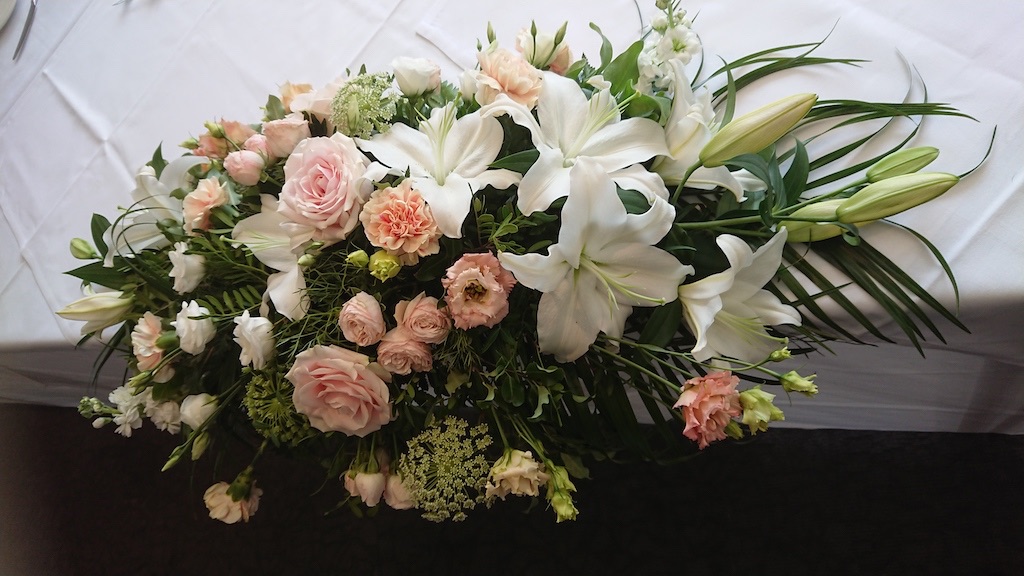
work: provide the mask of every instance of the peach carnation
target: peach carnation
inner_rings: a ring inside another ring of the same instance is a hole
[[[210,216],[213,209],[228,204],[230,197],[226,188],[215,178],[205,178],[199,182],[195,190],[188,193],[183,200],[184,230],[191,235],[196,230],[206,230],[210,228]]]
[[[410,180],[405,179],[396,187],[384,188],[373,193],[363,208],[359,218],[363,225],[367,239],[375,246],[382,248],[398,258],[403,265],[412,265],[418,263],[420,257],[438,253],[440,232],[428,206],[419,191],[412,187]]]
[[[541,90],[543,75],[519,55],[506,49],[497,48],[478,52],[480,70],[476,77],[476,101],[483,106],[494,102],[499,94],[505,94],[513,100],[531,109],[536,105]]]
[[[686,423],[683,433],[686,437],[698,443],[700,449],[706,448],[710,442],[726,438],[726,427],[733,418],[739,417],[742,413],[739,394],[735,389],[740,380],[729,371],[717,371],[701,377],[686,380],[679,399],[672,408],[681,408]]]
[[[493,327],[505,317],[509,310],[508,299],[510,291],[516,282],[511,273],[502,267],[496,257],[488,252],[477,254],[465,254],[447,270],[446,277],[441,280],[446,290],[445,299],[455,326],[463,330],[478,326]]]

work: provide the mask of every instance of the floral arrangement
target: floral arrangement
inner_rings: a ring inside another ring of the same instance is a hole
[[[476,67],[452,85],[427,59],[397,58],[389,72],[349,74],[324,87],[286,83],[268,101],[259,124],[219,120],[183,144],[186,154],[167,162],[159,149],[137,176],[131,204],[112,221],[94,214],[91,241],[73,239],[72,254],[92,262],[71,271],[89,291],[57,314],[84,322],[83,342],[111,327],[99,364],[116,353],[126,356],[131,376],[104,401],[86,396],[79,409],[98,428],[110,424],[127,437],[145,421],[183,438],[165,466],[231,446],[253,451],[253,464],[204,493],[211,516],[226,522],[248,521],[259,507],[258,456],[273,449],[321,463],[343,502],[356,511],[380,505],[417,510],[428,520],[462,520],[474,507],[513,495],[544,499],[559,521],[576,518],[575,481],[588,475],[588,461],[642,459],[665,462],[686,458],[718,441],[761,433],[784,416],[774,401],[781,394],[816,394],[815,376],[775,366],[839,340],[858,341],[834,310],[880,338],[887,338],[844,294],[843,285],[857,285],[889,313],[916,346],[927,330],[942,338],[929,316],[935,312],[962,328],[953,315],[858,233],[860,229],[939,196],[959,181],[954,174],[920,172],[938,156],[934,147],[907,147],[924,115],[961,115],[945,104],[819,100],[814,94],[797,94],[737,116],[736,93],[783,70],[812,65],[849,65],[857,61],[809,56],[820,42],[765,50],[707,71],[699,38],[678,3],[661,0],[649,32],[618,55],[605,38],[598,59],[574,59],[564,33],[523,29],[510,51],[489,32]],[[858,157],[866,144],[903,117],[913,127],[882,154]],[[871,132],[824,150],[817,138],[863,123]]]

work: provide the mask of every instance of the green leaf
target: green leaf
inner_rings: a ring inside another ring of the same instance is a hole
[[[795,145],[793,161],[785,175],[783,181],[786,190],[785,197],[787,207],[796,204],[806,187],[809,173],[809,160],[806,148],[801,140],[797,140]]]
[[[613,60],[605,67],[602,73],[604,78],[611,83],[611,93],[617,96],[632,94],[636,91],[634,87],[639,76],[637,58],[643,48],[643,40],[637,40],[628,49]]]
[[[116,290],[121,288],[127,281],[126,275],[117,268],[111,267],[105,267],[102,262],[96,261],[66,272],[66,274],[70,275],[85,281]]]
[[[585,466],[579,457],[570,453],[562,452],[560,455],[562,463],[568,473],[573,477],[579,479],[590,479],[590,474],[589,469]]]
[[[524,175],[533,165],[539,157],[539,151],[535,149],[531,149],[509,155],[497,160],[489,165],[491,168],[500,169],[507,169]]]
[[[162,155],[162,142],[156,149],[149,163],[150,166],[154,169],[156,178],[159,178],[167,164]]]
[[[268,121],[278,120],[284,118],[286,114],[283,104],[277,96],[273,95],[269,95],[265,108],[265,120]]]
[[[93,242],[99,254],[103,256],[107,253],[108,247],[104,239],[104,234],[111,227],[109,220],[102,215],[93,213],[90,226]]]
[[[540,417],[543,411],[543,406],[549,404],[551,399],[550,392],[546,386],[536,386],[537,398],[537,402],[535,412],[530,417],[531,421]]]
[[[678,299],[655,308],[639,337],[639,343],[650,344],[661,347],[667,346],[677,331],[682,321],[682,302]]]
[[[612,59],[612,46],[610,42],[600,29],[595,23],[591,22],[589,26],[600,35],[602,41],[599,53],[601,61],[600,65],[597,70],[599,72],[605,68]]]

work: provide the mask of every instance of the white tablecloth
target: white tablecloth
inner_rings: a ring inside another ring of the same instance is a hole
[[[72,405],[86,392],[95,349],[73,350],[81,324],[61,320],[52,312],[80,296],[77,280],[60,273],[79,265],[66,250],[71,236],[89,237],[89,215],[95,211],[110,216],[127,201],[134,173],[162,141],[167,158],[180,153],[175,144],[201,132],[203,121],[222,118],[256,122],[267,96],[286,80],[323,85],[349,69],[387,70],[393,57],[412,54],[438,61],[449,81],[474,63],[475,48],[490,19],[501,43],[511,48],[515,32],[535,19],[539,28],[552,31],[568,19],[572,49],[596,59],[599,40],[588,24],[597,23],[619,51],[632,42],[653,14],[653,7],[622,0],[600,2],[523,0],[498,6],[471,0],[357,0],[340,3],[264,0],[98,0],[76,3],[40,0],[28,44],[17,62],[11,59],[29,4],[22,0],[0,35],[0,316],[0,400]],[[820,55],[869,59],[858,67],[831,66],[788,72],[785,81],[755,86],[739,101],[740,112],[788,93],[813,90],[823,98],[846,97],[885,101],[901,100],[910,81],[900,53],[927,84],[929,100],[951,103],[978,120],[929,118],[916,143],[938,146],[943,152],[933,168],[959,174],[979,162],[994,128],[999,126],[993,151],[985,165],[942,198],[896,218],[932,239],[947,257],[959,279],[962,318],[973,334],[947,329],[948,346],[929,339],[926,361],[905,344],[876,347],[835,346],[839,356],[817,355],[807,358],[801,370],[819,373],[820,396],[782,402],[790,426],[875,429],[1024,432],[1024,327],[1024,44],[1017,40],[1024,3],[1005,1],[973,6],[951,0],[815,2],[811,0],[735,3],[694,0],[687,5],[710,58],[734,58],[764,48],[828,38]],[[929,255],[904,235],[879,226],[870,235],[924,285],[950,304],[953,295]],[[113,365],[102,384],[112,388],[122,375]]]

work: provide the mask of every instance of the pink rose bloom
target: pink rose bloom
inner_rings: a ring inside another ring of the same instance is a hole
[[[362,209],[359,218],[363,225],[367,239],[375,246],[385,249],[389,253],[397,257],[403,265],[412,265],[418,263],[420,257],[438,253],[441,234],[432,216],[430,209],[419,192],[413,188],[410,179],[405,179],[397,186],[375,191]]]
[[[344,474],[344,486],[353,497],[359,497],[366,506],[373,507],[377,505],[384,493],[386,485],[386,478],[383,473],[353,472],[349,471]]]
[[[741,417],[742,409],[736,387],[740,380],[729,371],[719,371],[700,377],[687,380],[683,387],[679,400],[674,404],[673,408],[681,408],[686,424],[683,432],[686,437],[698,443],[700,449],[706,448],[710,442],[726,438],[725,428],[733,418]]]
[[[507,315],[509,310],[508,301],[509,294],[516,281],[510,272],[503,268],[496,257],[490,253],[465,254],[447,270],[446,277],[441,280],[446,290],[445,299],[455,326],[464,330],[478,326],[493,327]]]
[[[209,158],[222,159],[228,154],[228,144],[226,140],[222,138],[218,138],[213,136],[207,132],[199,136],[198,141],[198,146],[192,153],[197,156],[204,156]]]
[[[240,184],[247,186],[253,186],[259,182],[266,164],[263,156],[256,152],[248,150],[238,150],[228,154],[224,161],[224,166],[230,177]]]
[[[346,339],[360,346],[369,346],[378,343],[387,331],[380,305],[373,296],[365,292],[359,292],[342,306],[339,316],[339,324]]]
[[[392,508],[398,510],[409,509],[415,507],[415,500],[411,491],[398,474],[391,474],[387,476],[385,489],[383,495],[385,502]]]
[[[372,183],[364,177],[368,160],[357,148],[353,140],[343,134],[337,133],[329,138],[321,137],[304,139],[288,158],[284,166],[285,180],[280,196],[279,213],[291,222],[312,228],[312,239],[329,245],[345,238],[358,223],[358,212],[372,191]]]
[[[255,134],[249,137],[243,144],[243,149],[255,152],[266,158],[270,156],[266,137],[261,134]]]
[[[427,343],[416,340],[407,328],[400,326],[388,332],[380,342],[377,349],[377,361],[388,371],[396,374],[407,375],[413,372],[425,372],[432,369],[432,353]]]
[[[506,49],[498,49],[478,52],[478,60],[480,64],[480,71],[476,77],[476,101],[482,105],[492,104],[499,94],[506,94],[513,100],[531,109],[535,106],[541,90],[542,74],[519,55]]]
[[[137,361],[137,366],[140,371],[150,371],[155,369],[163,359],[165,351],[156,345],[163,331],[160,318],[148,311],[139,320],[133,330],[131,336],[133,351]],[[168,381],[174,374],[174,369],[166,365],[154,375],[154,381],[162,383]]]
[[[210,215],[213,209],[228,204],[230,198],[228,192],[216,178],[205,178],[198,183],[196,189],[188,193],[183,200],[184,229],[191,234],[195,230],[206,230],[210,228]]]
[[[241,147],[247,139],[257,133],[253,128],[245,124],[235,121],[226,121],[222,119],[220,124],[224,132],[225,139],[229,142],[232,150]]]
[[[313,427],[323,432],[336,431],[361,437],[378,430],[391,420],[390,393],[385,379],[390,380],[390,376],[369,362],[368,356],[335,346],[323,346],[317,345],[298,354],[286,377],[294,386],[293,401],[297,412],[306,415]]]
[[[299,113],[293,113],[284,118],[267,122],[263,126],[263,134],[266,138],[269,154],[276,158],[287,158],[301,141],[310,138],[311,134],[308,121]]]
[[[451,322],[445,310],[438,308],[438,299],[427,296],[422,292],[410,301],[402,301],[397,304],[395,310],[395,319],[399,326],[405,328],[413,339],[428,344],[437,344],[443,341],[450,330]]]

